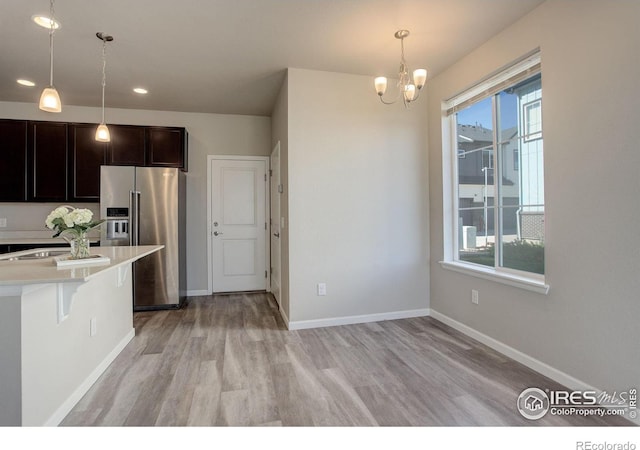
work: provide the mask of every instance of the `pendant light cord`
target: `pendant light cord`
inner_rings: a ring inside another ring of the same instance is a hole
[[[53,87],[53,52],[54,54],[53,45],[53,37],[55,29],[54,10],[54,0],[50,0],[50,29],[49,33],[50,47],[50,86]]]
[[[106,40],[107,39],[103,38],[102,59],[103,59],[102,76],[102,123],[105,124],[105,98],[106,76]]]

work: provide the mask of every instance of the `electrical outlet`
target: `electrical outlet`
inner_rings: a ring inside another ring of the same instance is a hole
[[[327,294],[326,287],[326,283],[318,283],[317,288],[317,295],[320,296],[326,296]]]
[[[96,335],[97,333],[97,320],[95,317],[90,319],[90,336],[92,337]]]
[[[7,227],[7,218],[0,218],[0,228],[3,228]]]
[[[479,294],[478,290],[472,290],[471,293],[471,302],[474,304],[478,305],[479,303]]]

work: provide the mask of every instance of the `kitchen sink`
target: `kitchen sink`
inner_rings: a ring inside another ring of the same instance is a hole
[[[14,261],[31,260],[35,260],[58,256],[66,254],[70,254],[68,250],[37,250],[30,253],[23,254],[15,256],[11,256],[7,258],[0,258],[0,260]]]

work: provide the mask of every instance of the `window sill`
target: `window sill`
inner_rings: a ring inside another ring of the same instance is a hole
[[[508,273],[499,272],[491,268],[487,268],[455,261],[440,261],[440,264],[443,268],[464,274],[492,281],[545,295],[549,294],[550,286],[540,280]]]

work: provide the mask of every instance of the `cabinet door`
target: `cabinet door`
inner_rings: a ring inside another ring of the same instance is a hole
[[[28,200],[41,201],[61,202],[67,200],[67,124],[54,122],[30,122],[28,144],[29,152],[29,178]]]
[[[26,201],[27,197],[27,121],[0,120],[0,201],[10,202],[13,201]]]
[[[76,201],[95,202],[99,201],[100,191],[100,166],[105,164],[107,144],[95,140],[95,131],[98,125],[90,124],[73,124],[69,126],[69,171],[70,175],[69,180],[69,200]]]
[[[147,150],[147,166],[173,167],[182,168],[186,167],[185,140],[185,132],[184,128],[155,127],[149,127],[147,130],[148,135]]]
[[[145,127],[137,126],[115,125],[109,125],[111,140],[108,146],[107,157],[107,165],[120,165],[145,166]]]

